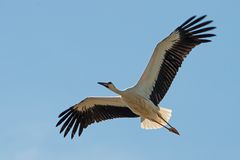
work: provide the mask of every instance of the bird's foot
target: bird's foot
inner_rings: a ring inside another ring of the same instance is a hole
[[[169,130],[169,131],[174,133],[178,135],[180,135],[176,128],[172,127],[167,129]]]

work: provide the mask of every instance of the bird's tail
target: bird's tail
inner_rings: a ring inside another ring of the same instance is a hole
[[[162,120],[161,122],[162,125],[158,124],[158,123],[152,121],[148,119],[142,118],[141,119],[141,128],[144,129],[159,129],[163,127],[162,124],[163,125],[167,125],[165,124],[167,123]],[[172,110],[166,108],[160,107],[160,110],[159,111],[163,119],[168,122],[170,120],[171,116]]]

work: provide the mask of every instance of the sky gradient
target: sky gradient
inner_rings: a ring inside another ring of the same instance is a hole
[[[240,111],[239,95],[240,69],[239,61],[240,55],[238,47],[240,22],[238,19],[240,2],[236,0],[210,1],[205,0],[199,1],[184,0],[180,1],[161,1],[153,0],[149,1],[137,0],[127,1],[95,0],[83,1],[71,0],[67,1],[59,0],[0,0],[0,105],[1,109],[0,124],[1,128],[0,145],[0,159],[9,160],[50,160],[79,159],[94,160],[98,159],[111,160],[136,160],[153,159],[174,160],[178,159],[191,160],[216,159],[220,160],[233,159],[239,159],[240,141],[239,115]],[[172,85],[161,104],[162,106],[173,109],[173,115],[170,123],[180,131],[181,136],[176,136],[163,129],[147,131],[140,129],[140,119],[117,119],[92,125],[85,129],[81,137],[75,137],[72,141],[68,135],[65,139],[54,125],[58,122],[57,114],[88,96],[106,96],[114,94],[96,83],[100,81],[112,81],[119,89],[124,89],[133,85],[137,82],[146,66],[156,44],[188,18],[194,15],[200,15],[208,15],[207,20],[214,20],[212,25],[218,28],[212,32],[218,36],[212,38],[213,42],[201,45],[193,50],[184,62]]]

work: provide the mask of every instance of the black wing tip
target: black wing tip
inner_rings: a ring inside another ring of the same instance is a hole
[[[210,27],[207,27],[202,29],[207,29],[207,31],[208,31],[218,28],[214,26]],[[211,22],[213,22],[212,20]]]
[[[67,129],[64,134],[64,139],[68,133],[68,131],[66,134]]]
[[[203,20],[204,19],[208,16],[206,15],[202,15],[204,16],[199,16],[198,18],[194,19],[194,21],[198,21],[196,23]],[[197,17],[197,16],[196,15],[196,17]]]
[[[176,30],[186,29],[196,24],[201,21],[207,17],[206,13],[205,15],[199,16],[199,17],[196,15],[193,16],[189,18],[183,23],[178,27],[177,28]],[[213,20],[206,21],[208,22],[208,24],[213,22]]]
[[[206,39],[200,39],[199,42],[201,43],[205,43],[212,42],[212,40]]]
[[[208,37],[212,37],[216,36],[216,34],[208,34]]]
[[[203,19],[208,16],[206,14],[200,17],[201,18]]]
[[[62,113],[59,114],[58,118],[62,118],[57,122],[56,127],[57,127],[63,123],[63,124],[59,132],[61,134],[64,130],[64,135],[63,133],[64,138],[67,136],[68,132],[72,129],[72,125],[74,124],[76,120],[78,115],[79,115],[79,112],[76,110],[74,108],[75,104],[74,106],[70,107],[62,112]],[[70,136],[73,138],[74,135]]]
[[[67,113],[71,110],[72,110],[74,106],[72,106],[70,107],[59,114],[58,117],[59,119],[61,117]]]
[[[88,125],[86,121],[85,123],[85,119],[82,119],[82,113],[79,111],[75,109],[75,105],[71,107],[62,112],[58,117],[61,119],[57,122],[56,127],[60,126],[62,123],[62,125],[59,132],[60,134],[64,133],[63,134],[64,139],[68,134],[69,133],[71,132],[71,134],[70,136],[72,140],[76,134],[75,134],[79,129],[79,137],[82,134],[84,127]]]
[[[56,127],[57,127],[63,122],[60,122],[60,119],[55,126]]]
[[[71,107],[67,109],[63,111],[63,112],[59,114],[58,118],[62,118],[57,122],[56,127],[57,127],[64,121],[66,121],[64,120],[70,116],[68,115],[71,115],[74,110],[73,107]]]
[[[214,21],[212,20],[208,20],[204,21],[202,20],[208,16],[206,15],[202,15],[204,16],[198,16],[200,17],[194,16],[190,17],[190,18],[177,28],[176,31],[178,31],[183,39],[187,39],[186,40],[197,45],[201,43],[204,43],[211,42],[211,40],[205,39],[203,38],[208,38],[216,36],[217,35],[208,33],[207,32],[212,30],[216,28],[215,26],[205,27]]]
[[[218,28],[214,26],[209,28],[211,28],[211,30]]]
[[[197,17],[196,16],[195,14],[194,16],[193,16],[189,18],[179,26],[177,27],[175,31],[179,30],[190,22]]]

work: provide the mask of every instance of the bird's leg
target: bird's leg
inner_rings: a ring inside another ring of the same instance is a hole
[[[168,123],[167,123],[163,118],[159,117],[171,127],[169,128],[166,126],[162,124],[161,123],[161,122],[155,120],[151,120],[157,123],[169,131],[174,133],[178,135],[180,135],[178,131]]]
[[[159,124],[166,129],[169,130],[171,128],[169,128],[164,125],[160,123],[155,121],[155,122]]]
[[[171,127],[169,128],[164,125],[159,123],[159,124],[165,128],[169,131],[174,133],[178,135],[180,135],[176,128],[175,128],[171,125],[159,114],[157,115],[169,126]]]

